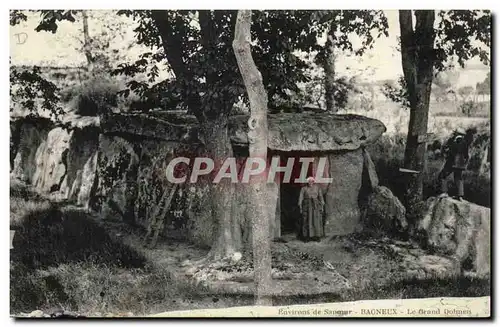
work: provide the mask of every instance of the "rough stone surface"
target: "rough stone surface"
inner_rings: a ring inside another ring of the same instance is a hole
[[[92,190],[95,182],[96,176],[96,172],[98,153],[94,152],[88,159],[83,168],[79,173],[80,179],[78,184],[80,184],[77,199],[77,205],[81,206],[88,209],[90,204],[92,194]]]
[[[52,127],[50,121],[41,119],[42,120],[27,119],[21,123],[15,123],[20,125],[18,135],[19,138],[18,143],[18,148],[16,152],[16,156],[13,163],[12,175],[16,178],[30,184],[33,182],[33,176],[36,170],[36,154],[40,146],[47,138],[47,136]]]
[[[10,168],[11,172],[14,167],[14,161],[18,151],[20,139],[20,131],[22,124],[22,120],[12,120],[11,118],[10,125]]]
[[[337,115],[325,113],[284,113],[268,115],[268,122],[269,134],[268,147],[273,150],[286,151],[322,151],[355,150],[364,145],[369,144],[379,138],[386,129],[383,123],[377,120],[357,115]],[[125,114],[110,114],[101,117],[100,122],[103,133],[126,133],[170,141],[178,141],[190,143],[208,142],[211,140],[199,140],[197,122],[195,118],[186,114],[178,115],[162,113],[157,115],[134,113]],[[231,140],[234,145],[248,146],[248,115],[239,115],[230,117],[229,131]]]
[[[490,209],[465,201],[458,201],[448,197],[442,198],[430,197],[426,203],[426,208],[422,217],[417,226],[417,234],[421,236],[424,244],[436,253],[454,257],[463,267],[467,268],[466,264],[469,260],[473,269],[478,275],[483,276],[488,275],[490,271]]]
[[[364,172],[367,178],[368,185],[370,189],[371,190],[375,190],[379,184],[379,181],[375,165],[372,160],[369,153],[366,149],[363,148],[364,166]]]
[[[139,160],[138,149],[134,149],[133,145],[130,141],[118,136],[107,136],[101,134],[99,138],[99,153],[97,161],[97,174],[98,178],[95,197],[92,208],[100,210],[104,217],[120,217],[129,222],[135,221],[133,211],[133,207],[137,194],[137,172]]]
[[[90,195],[90,189],[95,177],[97,158],[97,154],[99,142],[99,129],[91,127],[87,127],[82,129],[74,129],[73,134],[70,141],[67,162],[67,173],[63,191],[67,199],[72,202],[76,202],[80,205],[87,207]]]
[[[197,245],[204,247],[211,247],[215,239],[216,233],[216,223],[212,215],[211,207],[209,203],[210,199],[209,185],[205,184],[203,185],[193,185],[189,187],[188,194],[186,211],[187,219],[187,238]],[[232,209],[240,207],[235,205]],[[235,211],[235,215],[239,215],[237,211]]]
[[[269,130],[268,147],[273,150],[286,151],[326,151],[355,150],[378,139],[386,129],[383,123],[377,120],[357,115],[337,115],[325,113],[282,113],[268,115],[268,126]],[[243,145],[248,145],[247,133],[248,129],[248,116],[243,115],[231,117],[229,129],[232,144]]]
[[[367,204],[364,212],[363,223],[363,230],[371,233],[380,234],[386,234],[390,235],[395,233],[402,232],[407,229],[408,225],[406,218],[406,210],[399,199],[385,186],[377,186],[368,197]]]
[[[135,202],[135,211],[138,223],[145,227],[155,213],[159,213],[158,206],[164,207],[161,202],[162,196],[169,184],[166,177],[167,166],[174,155],[174,151],[176,147],[176,143],[172,142],[158,141],[143,141],[141,144],[141,155],[139,160],[139,164],[137,176],[137,184],[138,188],[137,199]]]
[[[68,122],[72,132],[69,142],[66,169],[37,176],[40,186],[44,192],[56,185],[47,179],[48,174],[58,181],[65,199],[87,208],[97,209],[105,217],[118,217],[146,226],[155,212],[162,206],[160,200],[167,184],[165,177],[166,166],[173,157],[187,153],[191,157],[196,156],[202,147],[203,140],[198,140],[197,121],[193,116],[158,112],[151,114],[136,113],[112,114],[92,118],[72,117]],[[377,120],[355,115],[335,115],[324,113],[269,114],[269,148],[279,155],[292,150],[315,157],[327,155],[329,159],[329,174],[334,182],[326,187],[325,228],[327,235],[344,235],[354,232],[360,220],[360,210],[358,199],[362,187],[364,166],[371,161],[363,151],[364,146],[377,139],[385,130],[385,126]],[[210,246],[216,233],[216,224],[211,214],[208,185],[202,183],[188,184],[180,186],[175,194],[169,211],[165,213],[165,227],[167,235],[186,237],[200,245]],[[29,166],[35,166],[35,153],[39,151],[39,165],[45,166],[50,161],[44,160],[54,140],[44,143],[44,134],[32,135],[34,131],[24,128],[26,137],[20,137],[20,144],[31,142],[28,147],[31,152],[23,151],[20,146],[16,160],[29,164],[20,164],[20,169],[14,169],[18,175],[26,175],[25,180],[31,183],[34,169]],[[247,192],[242,185],[235,193],[233,209],[241,228],[243,243],[250,238],[248,223],[252,210],[247,200]],[[233,145],[247,147],[249,142],[246,137],[248,115],[230,117],[230,134]],[[276,212],[276,216],[271,223],[271,235],[275,238],[280,237],[280,214],[281,210],[278,185],[270,185],[268,201],[272,212]],[[371,166],[370,173],[372,186],[377,184],[375,171]],[[24,123],[19,129],[22,136]],[[50,167],[43,170],[50,172]]]
[[[100,117],[100,125],[103,133],[110,134],[118,134],[125,133],[159,140],[170,141],[180,141],[192,143],[197,140],[197,123],[195,117],[184,115],[170,115],[166,114],[162,115],[156,115],[140,113],[128,113],[126,114],[110,114]]]
[[[330,172],[330,176],[332,179],[332,183],[328,184],[327,190],[325,196],[325,234],[328,236],[349,234],[355,232],[359,224],[361,212],[359,206],[358,199],[362,184],[363,160],[362,149],[354,151],[345,151],[332,153],[328,156]]]
[[[37,166],[35,171],[33,184],[38,191],[43,192],[51,192],[55,190],[58,191],[67,172],[66,163],[64,158],[67,154],[69,146],[69,141],[72,133],[60,127],[56,127],[49,132],[46,141],[38,149],[35,161]]]

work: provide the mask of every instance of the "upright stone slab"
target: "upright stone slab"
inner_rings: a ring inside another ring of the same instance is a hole
[[[99,138],[99,151],[97,167],[97,173],[98,179],[96,189],[95,199],[93,202],[93,207],[102,213],[103,217],[122,219],[130,223],[135,223],[134,210],[134,206],[137,196],[137,173],[139,160],[138,149],[134,147],[130,141],[118,136],[109,136],[101,134]]]
[[[69,150],[67,160],[67,172],[64,191],[66,198],[70,201],[84,206],[88,205],[91,185],[93,184],[97,167],[97,155],[99,144],[99,137],[100,131],[97,127],[91,126],[80,128],[75,128],[69,143]]]
[[[26,119],[19,124],[17,135],[18,139],[16,140],[17,148],[15,159],[13,161],[13,165],[12,176],[25,182],[31,185],[36,169],[36,155],[39,148],[46,140],[47,136],[53,125],[48,119]]]
[[[325,197],[325,232],[326,236],[345,235],[355,232],[360,220],[360,210],[358,202],[358,198],[362,184],[363,160],[362,149],[352,151],[340,151],[332,153],[328,156],[329,160],[330,174],[333,182],[328,185]]]
[[[69,141],[71,137],[71,132],[60,127],[58,127],[51,130],[48,134],[46,142],[40,147],[35,159],[36,167],[33,184],[39,192],[47,193],[60,190],[61,185],[67,173],[67,155],[69,147]]]

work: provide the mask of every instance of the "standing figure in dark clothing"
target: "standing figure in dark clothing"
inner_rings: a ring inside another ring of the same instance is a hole
[[[299,225],[299,239],[306,241],[312,240],[314,241],[318,241],[324,236],[323,217],[324,200],[322,192],[312,176],[307,179],[307,184],[301,189],[298,203],[301,213],[301,219]]]
[[[438,177],[441,183],[441,193],[440,197],[444,197],[448,196],[448,192],[447,177],[452,173],[453,173],[457,191],[456,199],[462,201],[464,194],[464,187],[463,174],[467,167],[469,159],[469,150],[473,140],[474,135],[477,131],[474,129],[469,129],[466,133],[463,129],[459,129],[454,132],[452,136],[445,144],[443,148],[443,153],[445,157],[445,163]]]

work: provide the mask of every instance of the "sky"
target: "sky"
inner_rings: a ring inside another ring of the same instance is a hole
[[[27,21],[10,28],[10,47],[11,63],[17,65],[29,65],[76,66],[85,65],[85,57],[78,49],[82,33],[80,25],[67,22],[60,23],[58,31],[54,34],[47,32],[38,32],[34,30],[38,23],[38,16],[32,16]],[[396,79],[402,74],[400,53],[396,48],[398,44],[399,30],[398,12],[394,10],[384,10],[385,14],[388,20],[389,30],[389,37],[383,36],[376,40],[373,49],[369,50],[361,57],[343,53],[339,55],[336,68],[339,75],[349,76],[357,76],[366,82],[370,82],[391,79]],[[473,85],[484,80],[488,71],[488,67],[484,66],[477,59],[467,66],[476,68],[461,72],[458,84],[463,85]],[[97,11],[89,20],[90,34],[101,32],[102,22],[106,19],[105,12]],[[123,18],[127,28],[123,38],[112,41],[111,47],[119,48],[123,42],[132,42],[134,37],[132,21]],[[133,61],[145,49],[135,46],[127,51],[128,57]],[[18,40],[25,41],[23,44],[18,44]]]

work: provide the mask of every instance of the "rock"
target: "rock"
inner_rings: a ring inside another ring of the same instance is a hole
[[[370,190],[374,190],[378,187],[379,183],[379,181],[375,166],[368,152],[365,148],[363,148],[364,166],[364,171],[366,174],[368,180],[368,184],[370,188]]]
[[[16,141],[17,149],[13,164],[12,175],[16,178],[29,184],[33,183],[33,176],[36,170],[36,153],[43,142],[46,141],[48,134],[54,124],[47,119],[30,119],[26,118],[21,121],[17,121],[14,123],[19,125],[18,130],[16,130]]]
[[[354,150],[358,149],[363,145],[370,144],[379,138],[381,134],[385,132],[386,128],[380,121],[362,116],[354,115],[338,115],[326,113],[312,113],[284,113],[268,115],[268,127],[269,131],[268,146],[271,150],[286,151],[327,151]],[[248,145],[248,115],[238,115],[231,117],[229,128],[231,140],[235,145]]]
[[[362,185],[363,155],[361,150],[352,151],[329,154],[328,158],[330,173],[332,179],[332,183],[328,184],[325,196],[325,234],[329,236],[350,234],[355,232],[360,220],[361,213],[358,200],[359,195]]]
[[[417,263],[424,269],[426,273],[435,275],[440,276],[445,276],[450,273],[458,274],[460,272],[459,268],[453,260],[451,259],[433,255],[426,255],[418,257]]]
[[[100,117],[100,124],[102,132],[106,134],[119,134],[124,133],[152,138],[158,140],[192,143],[197,141],[196,135],[197,125],[197,121],[195,117],[184,114],[179,115],[169,114],[164,112],[159,115],[155,114],[133,113],[125,113],[107,114]]]
[[[137,172],[139,161],[139,154],[135,151],[140,151],[139,147],[135,149],[133,143],[121,137],[115,136],[107,136],[101,134],[99,138],[99,153],[97,165],[97,174],[98,178],[96,188],[95,198],[92,206],[99,211],[105,217],[109,217],[120,218],[127,222],[131,223],[135,223],[134,210],[134,204],[137,198]]]
[[[284,113],[268,115],[269,135],[268,145],[270,149],[282,151],[323,151],[356,150],[362,145],[369,144],[376,140],[386,129],[383,123],[375,119],[357,115],[338,115],[326,113],[308,113]],[[100,117],[100,125],[104,133],[127,133],[169,141],[183,142],[192,144],[199,143],[197,122],[195,117],[184,114],[179,115],[162,113],[154,114],[132,113],[121,113],[119,114],[107,114]],[[235,115],[230,118],[229,131],[232,144],[240,146],[248,146],[248,115]]]
[[[29,315],[30,317],[39,318],[43,317],[44,316],[44,312],[40,310],[34,310],[36,311],[32,311]]]
[[[236,263],[241,260],[242,256],[243,255],[239,252],[235,252],[235,254],[234,252],[231,258],[231,261],[234,263]]]
[[[377,186],[368,197],[363,219],[363,230],[368,231],[374,234],[389,234],[389,235],[406,230],[409,227],[406,219],[406,210],[398,198],[385,186]]]
[[[490,271],[490,209],[465,201],[461,201],[455,200],[449,197],[442,198],[430,197],[426,203],[426,208],[420,220],[417,225],[417,235],[420,235],[422,243],[436,253],[450,256],[454,258],[463,265],[470,258],[474,269],[479,276],[487,277]]]
[[[167,166],[169,162],[173,159],[177,144],[172,142],[156,141],[149,141],[147,140],[141,143],[141,151],[137,174],[137,196],[134,208],[135,216],[138,217],[138,223],[146,227],[153,216],[161,211],[163,204],[161,201],[165,191],[169,191],[170,184],[167,180],[166,176]],[[174,204],[176,199],[174,198],[170,205]],[[165,197],[163,199],[165,202]]]
[[[63,189],[68,200],[82,206],[87,207],[89,203],[90,192],[96,176],[96,171],[99,141],[99,129],[92,127],[87,127],[83,129],[74,129],[70,140],[67,164],[67,174]]]
[[[89,157],[83,168],[80,174],[80,187],[77,198],[77,204],[87,209],[89,205],[91,198],[92,187],[94,186],[94,182],[96,177],[96,172],[98,153],[94,152],[92,156]]]
[[[35,160],[37,166],[35,171],[33,184],[38,191],[43,192],[50,192],[59,189],[67,172],[66,166],[69,142],[72,133],[60,127],[58,127],[51,130],[48,134],[46,142],[42,143],[37,152]]]

